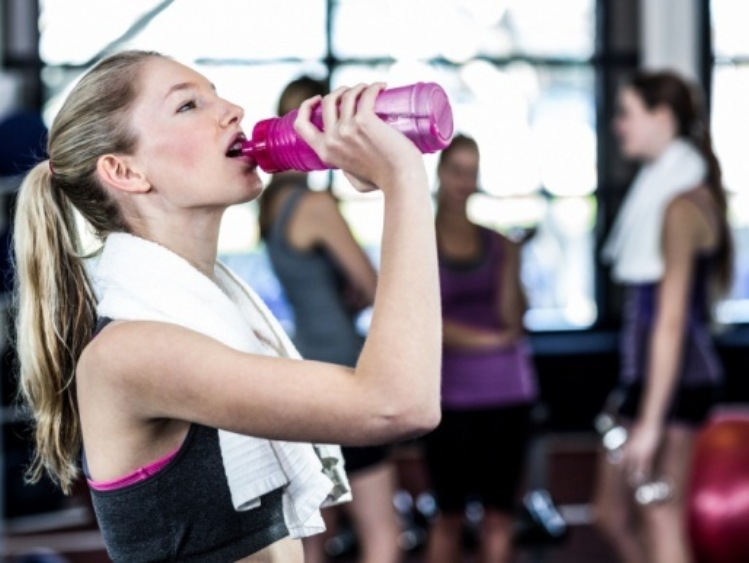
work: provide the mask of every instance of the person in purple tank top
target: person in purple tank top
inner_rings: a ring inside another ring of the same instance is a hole
[[[625,562],[653,561],[675,563],[691,562],[684,521],[685,493],[694,432],[713,406],[722,380],[721,365],[709,331],[711,298],[728,288],[731,275],[731,240],[726,215],[727,204],[719,164],[711,146],[708,126],[692,86],[672,72],[644,73],[637,73],[621,91],[615,129],[625,156],[644,163],[624,202],[604,249],[604,258],[611,262],[613,278],[624,285],[627,292],[622,329],[620,386],[613,397],[619,397],[616,413],[629,436],[621,449],[601,456],[596,502],[597,522]]]
[[[467,199],[477,190],[479,153],[476,141],[459,134],[441,154],[438,167],[439,189],[436,221],[443,320],[442,423],[426,440],[426,461],[440,512],[432,528],[428,546],[428,559],[431,563],[460,561],[461,534],[466,501],[475,497],[485,506],[481,540],[482,561],[508,561],[511,549],[511,518],[530,429],[529,410],[537,395],[536,381],[522,321],[526,303],[519,277],[519,247],[497,233],[471,223],[466,212]]]

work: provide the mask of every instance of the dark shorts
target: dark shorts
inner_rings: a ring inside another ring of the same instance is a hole
[[[531,428],[530,405],[519,405],[471,410],[443,410],[441,423],[434,431],[426,436],[424,441],[427,464],[432,486],[440,509],[445,512],[462,513],[468,500],[478,500],[488,507],[504,512],[512,512],[515,506]]]
[[[345,469],[348,475],[351,476],[360,471],[371,468],[381,463],[387,459],[389,451],[388,446],[367,446],[365,447],[343,447],[341,448],[345,463]]]
[[[705,421],[711,410],[720,399],[721,387],[715,383],[696,386],[680,386],[676,389],[667,414],[666,421],[674,423],[680,423],[692,426],[699,426]],[[634,383],[621,385],[615,392],[621,394],[621,405],[618,410],[619,415],[626,419],[635,419],[638,414],[644,389],[642,383]]]

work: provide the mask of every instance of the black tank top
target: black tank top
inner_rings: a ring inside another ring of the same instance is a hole
[[[282,488],[262,496],[260,507],[240,513],[234,509],[224,471],[217,429],[192,423],[185,440],[175,457],[160,471],[146,480],[118,489],[107,491],[91,490],[93,505],[109,556],[116,562],[192,561],[225,563],[246,557],[288,536],[282,509]],[[97,333],[111,320],[102,318],[97,327]]]

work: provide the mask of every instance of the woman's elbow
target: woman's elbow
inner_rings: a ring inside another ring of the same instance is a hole
[[[439,400],[420,401],[398,409],[388,408],[381,420],[385,421],[385,431],[391,440],[399,440],[412,439],[428,433],[435,429],[441,421],[441,409]]]
[[[414,437],[421,436],[430,432],[438,426],[441,420],[442,413],[439,401],[435,401],[433,405],[428,406],[421,410],[413,424]]]

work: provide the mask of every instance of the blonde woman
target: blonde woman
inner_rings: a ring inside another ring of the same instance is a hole
[[[68,97],[49,131],[49,160],[38,164],[27,176],[21,188],[15,220],[15,247],[19,284],[18,337],[22,391],[34,418],[36,451],[30,479],[49,474],[66,492],[79,475],[79,457],[83,458],[95,508],[111,558],[116,561],[177,560],[295,562],[303,559],[299,538],[317,529],[320,504],[336,496],[336,486],[305,442],[365,445],[421,434],[438,424],[439,414],[440,323],[435,241],[426,176],[421,156],[411,142],[375,117],[372,104],[383,84],[338,89],[328,96],[303,102],[295,128],[326,161],[345,170],[357,190],[382,189],[386,207],[381,266],[370,335],[354,368],[299,359],[272,317],[246,286],[216,261],[219,224],[226,207],[254,199],[262,189],[254,162],[238,156],[243,109],[223,99],[206,77],[166,57],[150,52],[126,52],[108,57],[85,75]],[[72,211],[78,211],[104,243],[98,261],[88,265],[81,259]],[[311,109],[322,103],[325,133],[310,124]],[[235,459],[235,444],[249,445],[248,458]],[[237,478],[230,461],[245,469]]]

